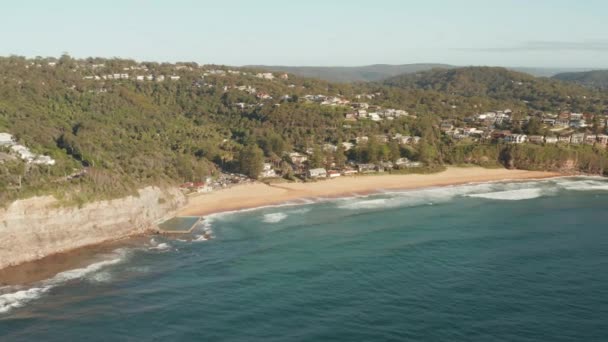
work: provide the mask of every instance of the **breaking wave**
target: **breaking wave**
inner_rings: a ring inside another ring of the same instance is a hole
[[[386,191],[379,194],[346,198],[337,200],[337,207],[341,209],[352,210],[378,209],[387,208],[420,206],[444,203],[460,197],[480,198],[494,200],[523,200],[555,195],[559,190],[592,191],[608,191],[608,183],[605,177],[577,177],[575,178],[564,178],[518,182],[493,182],[452,186],[404,191]]]
[[[8,287],[2,288],[4,293],[0,292],[0,314],[7,313],[13,309],[22,307],[29,303],[41,297],[56,287],[71,281],[86,278],[95,281],[107,281],[110,277],[109,273],[100,271],[110,266],[118,264],[124,261],[128,257],[128,252],[124,249],[118,249],[111,254],[111,259],[100,261],[89,265],[85,267],[62,272],[47,280],[40,282],[33,287],[26,289],[19,287]],[[99,276],[95,275],[100,272]]]
[[[531,188],[527,189],[511,190],[492,192],[488,193],[472,194],[467,195],[468,197],[489,199],[498,200],[510,200],[510,201],[531,199],[536,198],[543,196],[543,190],[540,188]]]
[[[595,191],[608,190],[608,184],[606,181],[602,181],[598,179],[596,180],[594,179],[584,180],[565,182],[558,183],[558,185],[564,189],[568,190],[579,191]]]
[[[270,223],[277,223],[287,218],[289,216],[285,213],[281,212],[277,213],[275,213],[265,214],[263,218],[263,222]]]

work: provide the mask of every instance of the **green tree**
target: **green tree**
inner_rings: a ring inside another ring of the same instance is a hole
[[[347,158],[346,158],[344,146],[340,143],[338,143],[337,148],[334,154],[334,162],[338,168],[343,168],[345,165]]]
[[[396,140],[395,142],[394,140],[390,142],[388,146],[389,148],[389,157],[390,161],[394,162],[398,159],[401,158],[401,154],[399,145]]]
[[[256,179],[260,176],[259,175],[263,169],[264,157],[263,151],[255,144],[251,144],[246,146],[240,151],[238,160],[238,164],[239,172],[246,175],[251,178]]]

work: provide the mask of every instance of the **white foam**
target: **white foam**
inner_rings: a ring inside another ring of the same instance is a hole
[[[277,223],[281,221],[282,221],[288,217],[288,215],[282,212],[278,212],[280,213],[275,213],[265,214],[263,218],[263,222],[270,223]]]
[[[9,312],[13,309],[25,306],[28,303],[39,298],[53,288],[74,280],[89,276],[93,278],[95,273],[106,267],[117,264],[125,260],[127,253],[125,249],[118,249],[112,255],[112,259],[100,261],[89,265],[83,268],[75,269],[62,272],[47,280],[40,282],[34,287],[27,289],[19,289],[14,292],[7,293],[0,295],[0,314]]]
[[[158,244],[149,248],[150,250],[154,250],[165,251],[170,249],[172,247],[167,243],[161,243],[159,244]]]
[[[540,188],[527,188],[529,189],[524,189],[501,191],[487,193],[473,194],[466,195],[469,197],[489,199],[498,200],[511,200],[509,201],[524,200],[531,199],[541,197],[543,194],[543,190]]]
[[[597,179],[585,179],[587,180],[582,180],[566,182],[558,183],[559,186],[567,190],[582,191],[599,191],[603,190],[604,191],[608,190],[608,182]]]
[[[210,239],[208,238],[204,235],[197,235],[193,240],[194,242],[198,242],[207,241]]]

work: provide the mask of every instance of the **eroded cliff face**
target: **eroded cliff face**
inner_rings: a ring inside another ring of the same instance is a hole
[[[0,268],[38,259],[49,255],[142,233],[156,228],[156,223],[171,216],[175,210],[185,204],[186,199],[178,189],[160,189],[154,186],[139,190],[139,196],[131,196],[119,199],[89,203],[81,207],[58,207],[56,199],[50,196],[33,198],[16,201],[5,209],[0,209]]]

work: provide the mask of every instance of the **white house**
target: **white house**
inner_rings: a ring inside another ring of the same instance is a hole
[[[508,142],[516,144],[525,143],[527,140],[527,135],[521,134],[515,134],[505,137],[505,141]]]
[[[268,163],[264,163],[263,168],[263,169],[260,173],[259,178],[269,178],[276,177],[277,175],[274,169],[272,168],[272,164]]]
[[[545,137],[545,143],[550,144],[554,144],[558,142],[558,138],[553,136],[549,136]]]
[[[293,152],[289,154],[290,160],[291,158],[292,163],[297,164],[301,164],[307,161],[308,159],[308,157],[300,153],[296,152]]]
[[[308,172],[308,176],[311,178],[323,178],[327,177],[327,171],[323,168],[316,168],[314,169],[309,169]]]
[[[255,77],[263,79],[272,80],[275,78],[273,74],[271,73],[259,73],[255,75],[257,76]]]
[[[180,79],[180,76],[175,75],[172,75],[168,77],[171,79],[169,80],[176,81]]]
[[[584,133],[574,133],[576,134],[572,134],[570,138],[570,143],[573,144],[580,144],[584,142],[585,137]]]

